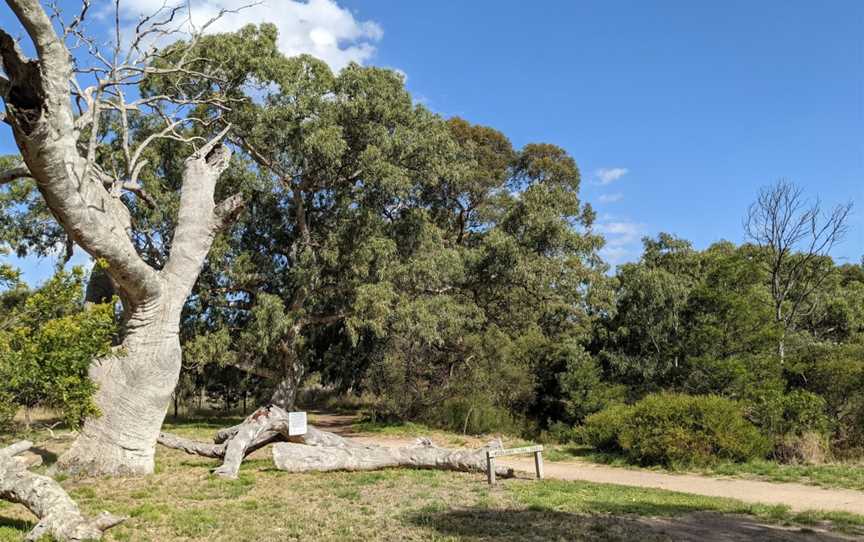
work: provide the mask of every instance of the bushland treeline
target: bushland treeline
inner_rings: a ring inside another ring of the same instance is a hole
[[[183,128],[186,141],[230,123],[230,141],[237,151],[217,190],[219,196],[242,191],[247,207],[233,226],[218,236],[182,318],[184,366],[175,395],[177,409],[195,407],[203,395],[228,410],[246,402],[294,405],[299,390],[311,383],[341,395],[362,397],[371,417],[421,421],[469,433],[504,430],[563,439],[586,438],[579,428],[593,415],[661,393],[724,397],[769,445],[753,448],[768,455],[806,438],[838,454],[855,454],[864,444],[864,263],[836,265],[827,254],[844,233],[848,205],[824,213],[785,181],[754,194],[755,207],[745,211],[749,243],[719,242],[702,251],[672,234],[645,239],[642,258],[611,271],[600,255],[605,239],[596,231],[594,210],[579,195],[581,177],[577,165],[564,149],[544,141],[515,148],[502,132],[458,118],[444,118],[415,103],[397,72],[352,64],[337,74],[312,56],[286,58],[277,51],[275,26],[263,25],[201,39],[197,53],[219,61],[218,91],[231,99],[212,126],[193,124]],[[19,406],[60,407],[71,425],[92,411],[86,361],[111,348],[114,302],[100,261],[89,275],[61,273],[40,289],[30,290],[11,268],[5,268],[0,337],[0,396],[7,414]],[[176,221],[185,142],[163,139],[147,148],[148,161],[159,166],[141,171],[141,197],[128,200],[136,249],[157,270],[168,254]],[[73,250],[30,182],[22,178],[0,187],[0,235],[5,246],[21,255]],[[208,116],[213,105],[200,97],[215,84],[186,73],[182,82],[157,73],[142,80],[141,96],[184,93]],[[159,129],[158,119],[132,115],[133,137],[143,141]],[[100,160],[107,167],[124,151],[119,141],[101,141]]]

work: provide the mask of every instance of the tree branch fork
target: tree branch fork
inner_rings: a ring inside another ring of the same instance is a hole
[[[182,202],[178,230],[198,230],[211,239],[219,229],[226,227],[243,208],[242,195],[233,195],[217,206],[211,205],[217,179],[227,167],[232,152],[222,143],[231,125],[207,141],[198,136],[186,136],[177,132],[183,122],[214,126],[215,120],[187,116],[193,107],[212,106],[219,110],[228,106],[217,94],[199,97],[167,95],[145,96],[137,100],[126,99],[123,88],[137,85],[146,74],[184,74],[203,61],[189,54],[210,22],[201,28],[191,28],[189,19],[175,22],[179,10],[163,8],[140,21],[127,52],[117,41],[111,58],[105,57],[94,42],[80,33],[89,2],[84,2],[81,13],[58,34],[39,0],[8,0],[36,48],[38,59],[27,59],[14,39],[0,28],[0,58],[5,77],[0,77],[0,95],[6,106],[4,121],[11,125],[24,163],[0,173],[0,185],[24,178],[34,179],[48,206],[74,242],[95,258],[107,261],[109,273],[128,299],[137,304],[157,298],[163,291],[156,271],[139,255],[129,235],[131,226],[129,210],[119,196],[125,190],[149,205],[155,205],[137,180],[146,162],[142,151],[158,139],[173,139],[201,145],[185,164],[184,184],[195,184],[199,190],[183,190],[197,195]],[[112,110],[121,114],[116,128],[125,158],[122,172],[106,172],[97,165],[96,153],[101,115]],[[163,118],[166,126],[133,145],[127,113],[147,108]],[[187,51],[166,67],[154,68],[153,62],[168,62],[158,49],[145,47],[146,40],[175,34],[189,34]],[[85,69],[74,63],[64,41],[71,38],[86,46],[99,69]],[[94,86],[82,90],[75,76],[79,72],[96,79]],[[81,141],[81,129],[88,126],[92,136]],[[168,259],[189,260],[186,254],[172,254]],[[207,253],[195,255],[202,262],[191,262],[200,267]],[[73,103],[79,106],[77,115],[73,110]],[[195,72],[199,78],[209,75]]]

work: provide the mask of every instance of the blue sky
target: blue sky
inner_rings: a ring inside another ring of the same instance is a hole
[[[544,1],[487,0],[426,2],[383,0],[311,0],[308,4],[273,0],[247,17],[278,22],[285,35],[283,50],[319,53],[336,67],[351,59],[402,70],[416,99],[442,115],[455,115],[502,130],[519,146],[529,142],[552,142],[569,150],[583,171],[583,196],[597,208],[600,228],[610,239],[605,254],[613,264],[639,257],[640,237],[666,231],[690,239],[700,248],[720,239],[743,241],[741,218],[760,187],[784,176],[830,205],[852,200],[856,205],[848,237],[833,253],[840,262],[858,262],[864,252],[864,1],[807,1]],[[236,0],[195,0],[197,10],[232,4]],[[9,130],[1,129],[0,152],[12,151]],[[142,9],[155,0],[127,0]],[[29,277],[37,277],[33,262],[25,263]],[[10,14],[3,12],[0,20],[5,28]]]
[[[346,2],[363,17],[379,22],[384,33],[372,62],[405,70],[411,90],[432,109],[446,115],[456,115],[501,129],[518,144],[544,140],[563,146],[575,157],[583,172],[583,196],[594,205],[611,236],[610,259],[618,262],[638,256],[641,236],[666,231],[690,239],[700,248],[722,238],[742,242],[741,218],[759,187],[785,176],[830,205],[853,199],[857,207],[848,239],[834,251],[835,258],[858,261],[864,252],[864,4],[860,1],[701,1],[488,1],[425,3],[366,0]],[[628,173],[603,186],[596,171],[618,169]]]

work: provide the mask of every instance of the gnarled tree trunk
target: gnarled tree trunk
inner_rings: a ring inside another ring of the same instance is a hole
[[[271,396],[270,403],[278,406],[287,411],[293,410],[296,403],[303,371],[301,366],[299,370],[283,372],[281,378],[277,383]],[[297,362],[298,368],[301,363]]]
[[[79,437],[70,449],[58,462],[59,468],[72,473],[137,475],[153,472],[156,441],[178,380],[181,366],[181,351],[179,341],[179,325],[182,308],[199,274],[214,237],[223,220],[226,206],[217,207],[212,199],[216,180],[229,161],[230,152],[223,146],[205,153],[200,152],[187,161],[181,197],[181,209],[171,255],[164,269],[157,274],[160,294],[136,306],[125,324],[127,332],[123,342],[115,355],[95,361],[89,374],[99,387],[95,399],[102,415],[87,420]],[[229,200],[232,213],[237,203]]]
[[[91,367],[90,376],[98,386],[95,401],[100,410],[100,416],[87,419],[73,446],[58,461],[58,468],[70,473],[135,475],[153,472],[155,443],[179,376],[181,356],[178,332],[181,305],[162,302],[156,302],[134,315],[135,326],[126,337],[116,355],[95,361]]]
[[[198,276],[216,232],[243,206],[239,195],[214,205],[215,183],[230,161],[230,151],[219,143],[227,129],[197,151],[185,164],[177,225],[171,243],[171,253],[163,269],[156,270],[140,257],[128,234],[131,227],[130,213],[119,196],[118,181],[103,174],[95,162],[95,152],[88,151],[85,158],[79,147],[79,135],[71,105],[70,83],[73,73],[70,54],[38,0],[6,0],[36,46],[38,60],[26,59],[11,36],[0,29],[0,56],[7,79],[0,76],[0,94],[6,106],[6,121],[10,124],[23,159],[49,209],[73,242],[103,264],[124,306],[125,337],[114,355],[95,361],[90,374],[99,386],[96,402],[102,416],[87,420],[79,438],[59,462],[58,467],[86,474],[143,474],[152,472],[156,440],[178,378],[180,366],[179,329],[180,312]]]

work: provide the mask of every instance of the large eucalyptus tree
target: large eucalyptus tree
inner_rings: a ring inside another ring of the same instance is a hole
[[[51,214],[62,227],[71,243],[80,246],[104,268],[122,304],[123,335],[112,355],[94,361],[90,373],[98,388],[95,400],[101,415],[88,419],[71,449],[60,458],[59,465],[66,470],[95,474],[145,474],[153,471],[155,443],[180,371],[181,355],[178,333],[181,312],[218,230],[231,220],[242,207],[240,196],[229,197],[217,205],[214,201],[215,184],[230,162],[231,151],[220,143],[228,128],[211,138],[215,118],[193,117],[191,111],[203,98],[188,95],[179,100],[177,91],[159,95],[138,92],[141,81],[155,74],[196,74],[197,78],[218,86],[218,78],[206,76],[201,59],[181,54],[168,63],[155,45],[190,27],[180,8],[166,8],[140,21],[131,36],[122,37],[118,27],[111,51],[102,51],[99,40],[84,33],[84,23],[91,2],[85,0],[81,12],[70,21],[52,20],[38,0],[7,0],[31,40],[37,57],[27,58],[7,30],[0,30],[0,53],[4,75],[0,81],[0,93],[5,105],[5,122],[10,125],[24,164],[0,175],[3,180],[31,177]],[[157,265],[140,254],[129,208],[148,199],[138,179],[147,168],[146,149],[162,138],[184,141],[194,148],[183,164],[181,196],[175,212],[169,212],[177,226],[162,239],[168,258]],[[135,120],[146,113],[160,119],[160,127],[142,135]],[[219,104],[218,95],[208,92],[208,103]],[[107,159],[104,150],[112,146],[120,150]],[[79,53],[73,56],[67,43],[77,46]],[[189,50],[198,36],[192,35]]]
[[[236,89],[248,98],[223,115],[234,127],[231,137],[258,176],[247,199],[247,212],[210,259],[188,313],[187,330],[195,339],[187,349],[188,360],[203,364],[218,362],[233,364],[267,379],[271,393],[264,399],[290,409],[298,388],[312,361],[308,342],[320,331],[333,326],[355,337],[372,320],[373,305],[386,300],[371,289],[388,281],[388,270],[397,257],[392,222],[414,203],[420,187],[458,169],[454,143],[442,118],[413,103],[401,77],[395,71],[353,64],[334,74],[325,63],[309,56],[288,58],[277,51],[277,31],[273,25],[249,26],[236,33],[206,36],[199,44],[201,54],[219,58],[228,80],[252,82]],[[152,92],[174,84],[171,77],[152,80]],[[208,345],[229,343],[230,355],[212,350]]]
[[[590,232],[594,212],[578,198],[580,175],[574,160],[560,147],[534,143],[516,151],[503,133],[458,119],[447,120],[414,103],[400,75],[390,70],[350,65],[335,75],[323,62],[307,56],[286,58],[277,51],[275,26],[249,26],[234,34],[211,35],[199,42],[201,54],[219,58],[228,80],[248,82],[234,89],[248,98],[225,114],[235,128],[230,136],[252,163],[259,180],[247,199],[247,212],[212,254],[187,313],[188,361],[237,365],[270,381],[272,392],[263,399],[289,408],[306,371],[318,368],[331,383],[357,387],[374,361],[389,387],[398,387],[401,376],[418,372],[427,375],[404,386],[415,390],[402,405],[425,409],[456,389],[443,381],[478,380],[459,376],[460,367],[477,367],[476,343],[492,344],[493,329],[515,337],[537,326],[552,337],[582,337],[591,318],[585,307],[591,286],[602,280],[602,264],[596,254],[603,240]],[[171,77],[152,80],[152,91],[174,84]]]

